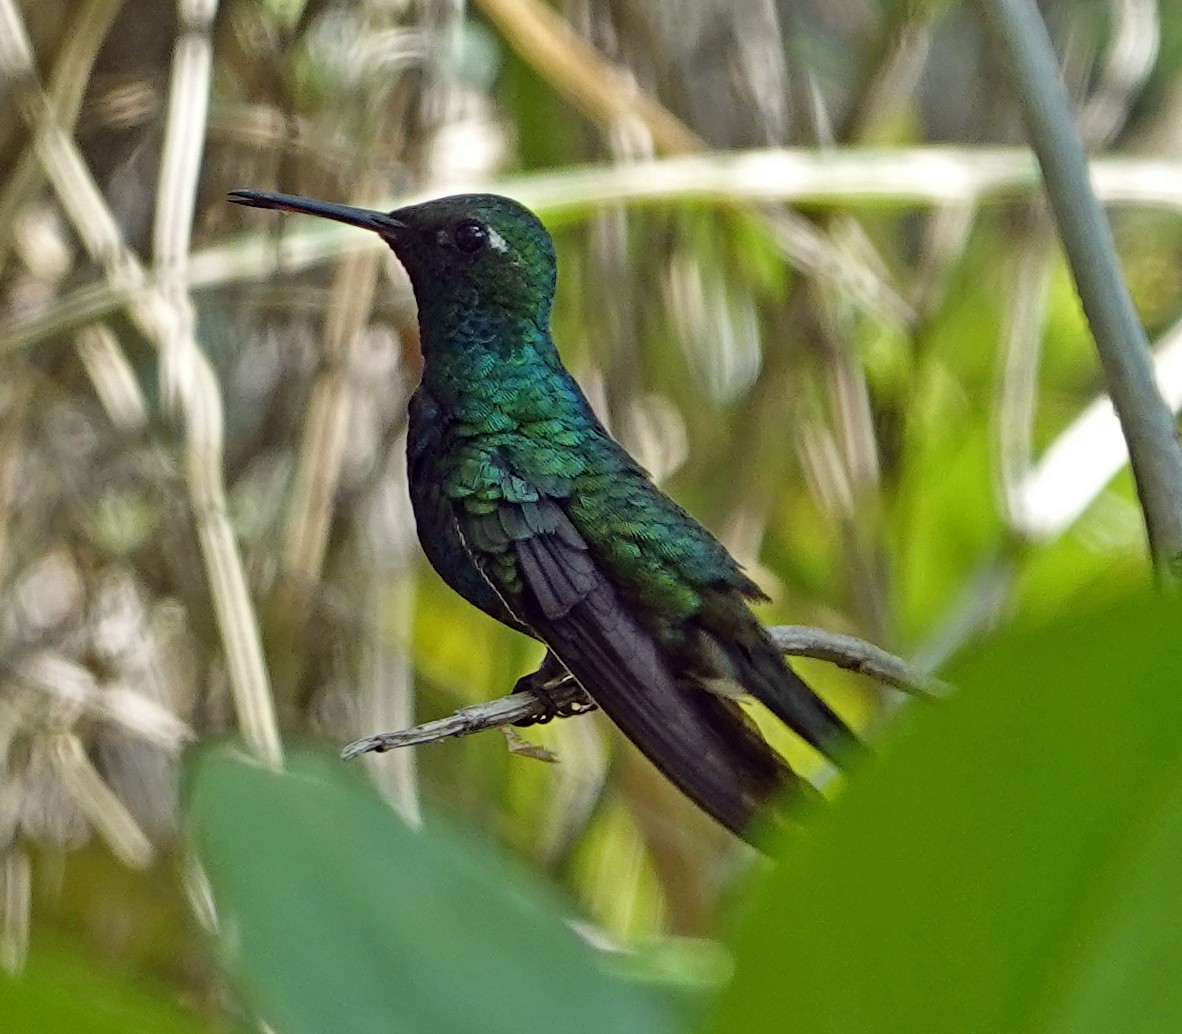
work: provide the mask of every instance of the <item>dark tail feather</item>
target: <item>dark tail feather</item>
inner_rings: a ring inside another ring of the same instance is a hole
[[[797,777],[751,727],[736,705],[694,684],[680,682],[666,655],[629,611],[607,578],[599,571],[584,542],[561,514],[542,511],[538,518],[550,516],[550,531],[516,539],[514,546],[523,585],[513,607],[625,735],[698,806],[740,836],[748,836],[752,821],[771,799]]]
[[[741,684],[777,717],[812,746],[836,764],[842,764],[864,748],[862,744],[843,721],[787,663],[776,650],[771,642],[767,641],[748,648],[741,647],[735,651],[740,656],[734,657]]]
[[[565,643],[558,646],[568,668],[617,726],[658,769],[697,805],[739,836],[748,836],[753,820],[794,775],[782,760],[753,733],[732,703],[695,687],[683,687],[667,677],[646,684],[604,676],[603,658],[594,651],[583,653],[586,644]]]
[[[679,683],[649,635],[624,612],[609,585],[604,584],[560,621],[542,621],[536,630],[601,708],[650,761],[704,811],[738,835],[746,837],[756,816],[766,809],[768,802],[798,778],[781,758],[763,742],[734,703],[696,686]]]

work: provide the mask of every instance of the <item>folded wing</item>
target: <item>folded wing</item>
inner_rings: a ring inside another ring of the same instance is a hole
[[[679,679],[656,642],[629,611],[557,501],[538,494],[533,500],[500,503],[493,512],[467,515],[461,522],[462,535],[476,562],[514,614],[544,642],[627,737],[696,804],[739,835],[748,832],[754,816],[796,776],[762,740],[734,702]]]

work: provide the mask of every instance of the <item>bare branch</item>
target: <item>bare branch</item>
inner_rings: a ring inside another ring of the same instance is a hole
[[[517,692],[501,698],[461,708],[448,717],[419,725],[406,730],[379,734],[352,742],[341,751],[343,760],[351,760],[367,752],[380,752],[452,737],[466,736],[473,733],[526,721],[544,719],[554,708],[590,702],[582,688],[572,680],[566,680],[548,690],[549,701],[543,701],[530,691]]]
[[[844,669],[868,676],[903,692],[920,697],[943,696],[951,687],[885,650],[855,636],[831,632],[808,626],[787,625],[772,627],[768,629],[777,647],[785,654],[826,661]]]
[[[377,734],[354,741],[342,749],[341,758],[350,760],[369,752],[383,752],[395,749],[522,723],[547,721],[558,710],[594,710],[593,702],[576,682],[569,678],[547,687],[547,699],[541,699],[532,692],[523,690],[495,700],[460,708],[450,716],[399,731]],[[845,669],[868,676],[902,691],[924,698],[940,695],[947,691],[948,686],[882,649],[856,637],[804,626],[777,626],[768,628],[774,642],[785,654],[827,661]]]

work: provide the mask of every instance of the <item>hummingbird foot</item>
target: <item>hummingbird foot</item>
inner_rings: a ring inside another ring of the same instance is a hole
[[[520,678],[514,686],[514,693],[526,692],[533,695],[542,705],[543,712],[513,723],[516,728],[548,723],[555,718],[571,717],[594,710],[598,707],[580,687],[577,697],[560,703],[555,700],[553,692],[562,687],[567,691],[563,693],[564,698],[575,684],[573,678],[554,654],[548,651],[538,669]]]

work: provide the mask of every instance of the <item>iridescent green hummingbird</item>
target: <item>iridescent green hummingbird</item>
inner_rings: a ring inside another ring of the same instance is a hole
[[[733,698],[740,691],[751,694],[812,746],[839,762],[858,744],[844,723],[786,664],[747,602],[767,598],[714,537],[654,485],[647,473],[606,431],[561,361],[551,336],[550,316],[556,283],[556,256],[550,235],[535,214],[513,200],[488,193],[452,196],[383,213],[273,193],[237,190],[229,198],[243,205],[315,215],[377,232],[408,272],[416,300],[423,359],[422,379],[409,404],[408,452],[410,493],[420,541],[428,559],[449,586],[487,614],[542,641],[550,651],[541,669],[520,684],[539,688],[564,668],[646,757],[701,808],[739,835],[746,835],[771,798],[798,778],[756,732]]]

